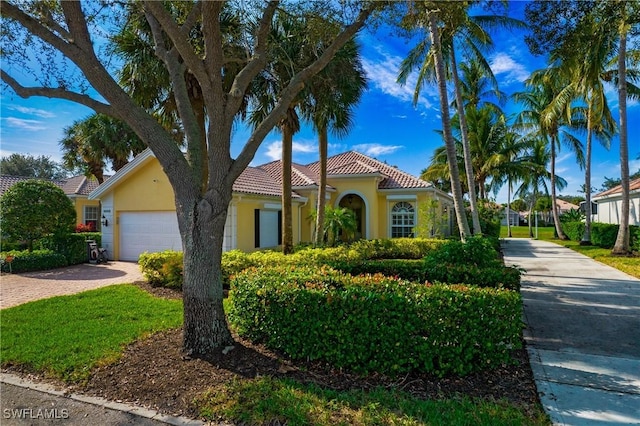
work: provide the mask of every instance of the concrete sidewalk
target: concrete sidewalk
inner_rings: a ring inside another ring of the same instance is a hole
[[[522,283],[522,293],[524,305],[525,335],[531,363],[541,401],[555,425],[640,425],[640,280],[554,243],[524,239],[505,239],[502,245],[506,264],[518,266],[526,270]]]

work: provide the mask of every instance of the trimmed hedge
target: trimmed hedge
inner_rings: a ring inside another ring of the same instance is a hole
[[[609,224],[597,222],[591,224],[591,243],[602,248],[611,249],[615,244],[619,228],[619,224]],[[573,241],[581,241],[584,234],[585,224],[582,222],[568,222],[562,224],[562,228],[566,235]],[[630,225],[630,246],[633,251],[640,251],[640,227],[634,225]]]
[[[151,285],[157,287],[161,286],[165,287],[181,289],[183,284],[183,253],[180,251],[167,250],[153,253],[144,252],[139,257],[138,263],[145,278]]]
[[[354,277],[328,268],[286,266],[248,269],[236,275],[232,281],[228,318],[239,334],[263,342],[269,347],[283,351],[294,359],[322,360],[338,368],[346,368],[360,373],[373,372],[394,375],[415,371],[433,373],[441,376],[452,373],[462,375],[496,366],[509,361],[511,348],[520,347],[521,325],[521,299],[518,293],[505,290],[476,288],[472,286],[422,285],[379,275]]]
[[[568,238],[573,241],[581,241],[584,234],[585,226],[584,222],[562,222],[561,227],[563,231]]]
[[[88,257],[87,240],[95,240],[100,248],[102,234],[97,231],[92,233],[71,233],[60,236],[51,236],[43,238],[39,242],[41,248],[54,251],[63,255],[67,261],[67,265],[74,265],[88,262]]]
[[[22,251],[14,251],[2,252],[2,257],[13,256],[14,258],[11,264],[11,271],[15,273],[53,269],[67,266],[67,260],[62,254],[49,250],[43,249],[45,250],[36,250],[30,251],[26,250]],[[9,266],[5,264],[1,267],[4,272],[9,271]]]

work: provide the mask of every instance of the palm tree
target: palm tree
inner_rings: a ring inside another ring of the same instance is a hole
[[[467,131],[467,126],[462,91],[457,69],[456,46],[458,40],[462,43],[469,55],[491,80],[497,92],[497,83],[489,66],[481,52],[481,48],[486,48],[492,46],[492,39],[484,27],[501,27],[524,26],[522,22],[508,17],[492,16],[469,16],[468,11],[473,4],[479,2],[455,2],[444,4],[440,1],[434,6],[444,10],[439,17],[443,23],[443,28],[441,32],[441,45],[443,57],[448,58],[449,74],[453,83],[455,98],[453,103],[456,107],[460,123],[461,143],[464,161],[464,167],[467,183],[474,233],[481,233],[476,197],[472,160]],[[417,100],[423,83],[434,81],[434,62],[435,56],[430,53],[431,45],[425,40],[416,45],[402,63],[398,79],[399,83],[406,83],[407,77],[416,67],[420,67],[417,84],[414,93],[414,104]]]
[[[637,3],[617,1],[614,3],[615,13],[608,15],[618,18],[613,22],[619,34],[618,63],[618,89],[620,124],[620,150],[621,172],[622,201],[621,205],[620,224],[615,244],[612,250],[612,254],[628,254],[630,250],[629,213],[630,205],[629,199],[630,187],[628,155],[627,117],[626,104],[628,84],[627,80],[626,59],[627,47],[626,49],[627,36],[633,26],[639,26],[640,7]],[[633,86],[637,97],[639,92],[637,87]]]
[[[113,170],[117,171],[129,162],[130,158],[141,152],[146,147],[143,143],[128,125],[118,119],[101,114],[95,114],[87,118],[75,122],[65,130],[65,136],[60,142],[63,153],[63,161],[67,167],[80,167],[85,168],[87,174],[95,176],[100,184],[104,181],[103,169],[105,165],[105,160],[110,160]]]
[[[427,54],[432,67],[425,66],[425,60],[418,74],[418,82],[414,96],[414,104],[417,100],[418,95],[424,82],[431,74],[431,81],[436,81],[440,98],[440,107],[443,125],[443,134],[445,142],[448,163],[456,216],[458,222],[461,239],[466,240],[471,234],[464,209],[462,189],[455,145],[452,135],[446,81],[445,64],[443,56],[443,46],[438,23],[441,15],[466,13],[466,5],[458,2],[447,3],[447,9],[444,13],[441,9],[442,3],[436,2],[426,2],[422,3],[415,3],[410,11],[404,18],[403,25],[411,29],[427,27],[429,32],[429,41],[423,39],[415,49]],[[404,61],[409,63],[402,67],[398,82],[406,81],[406,77],[412,69],[419,64],[419,55],[411,55]]]
[[[524,109],[516,117],[516,125],[547,141],[550,148],[550,180],[552,203],[552,213],[557,234],[559,239],[563,240],[567,238],[561,228],[556,204],[557,200],[556,193],[556,153],[562,143],[568,146],[576,155],[577,161],[581,168],[585,164],[581,142],[564,128],[576,118],[577,111],[571,104],[572,97],[568,96],[562,105],[554,104],[554,108],[549,108],[554,102],[560,92],[570,84],[565,73],[557,68],[551,67],[544,70],[535,71],[525,83],[528,90],[514,94],[514,99],[524,105]]]
[[[352,124],[352,108],[359,100],[367,84],[364,70],[362,66],[359,54],[359,47],[355,41],[351,39],[336,55],[326,68],[311,81],[309,90],[311,103],[310,107],[305,109],[318,134],[319,156],[319,184],[315,223],[316,234],[314,243],[317,247],[323,243],[323,236],[321,230],[323,229],[326,198],[328,143],[328,132],[329,128],[338,136],[345,135]]]
[[[538,136],[529,140],[530,147],[520,160],[525,166],[526,173],[521,176],[521,183],[513,195],[529,201],[529,217],[528,221],[530,237],[534,237],[532,226],[532,220],[531,215],[538,199],[541,193],[545,194],[549,194],[549,186],[554,185],[559,189],[566,187],[566,182],[561,176],[553,176],[552,172],[547,170],[547,164],[552,163],[551,156],[551,146],[546,137]]]
[[[582,98],[586,104],[585,119],[581,120],[587,132],[586,141],[585,170],[585,196],[586,200],[585,223],[585,228],[581,243],[583,245],[591,245],[591,170],[592,140],[594,136],[608,149],[610,145],[611,138],[616,129],[616,124],[609,108],[604,85],[604,81],[611,79],[613,71],[607,70],[606,66],[611,53],[615,48],[615,38],[617,34],[611,32],[600,23],[595,21],[593,15],[587,15],[577,28],[579,38],[590,41],[583,43],[572,44],[573,49],[563,51],[571,53],[563,53],[562,49],[552,54],[551,59],[561,62],[559,66],[568,74],[571,82],[558,96],[552,107],[557,103],[562,109],[562,104],[567,101],[564,97],[573,95]]]

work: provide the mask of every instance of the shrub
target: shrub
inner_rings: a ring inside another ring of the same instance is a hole
[[[640,226],[630,226],[630,246],[632,251],[640,253]]]
[[[603,248],[613,248],[616,240],[619,227],[619,225],[615,224],[610,224],[595,222],[591,223],[591,241],[593,244]]]
[[[51,235],[41,239],[37,243],[42,249],[46,249],[54,251],[63,255],[67,261],[67,265],[73,265],[88,262],[88,255],[87,240],[95,240],[99,247],[101,244],[101,233],[94,232],[92,233],[71,233],[60,235]]]
[[[36,179],[31,179],[16,183],[0,197],[0,217],[2,217],[3,234],[13,240],[25,240],[31,249],[34,241],[50,234],[60,235],[72,232],[76,221],[76,213],[72,203],[62,190],[52,183]]]
[[[397,277],[405,280],[417,282],[424,282],[426,279],[426,272],[424,262],[419,260],[407,259],[382,259],[380,260],[367,260],[351,262],[328,262],[328,266],[345,273],[353,275],[370,274],[381,274],[390,277]]]
[[[584,222],[575,221],[571,222],[561,222],[561,227],[563,231],[568,238],[573,241],[581,241],[584,234],[585,226]]]
[[[447,264],[454,265],[474,265],[480,267],[494,267],[501,266],[502,262],[498,257],[498,253],[495,246],[496,242],[486,238],[477,236],[468,239],[465,243],[457,240],[451,240],[447,241],[440,246],[438,250],[434,250],[425,257],[425,261],[428,267],[434,267]]]
[[[326,267],[319,268],[287,266],[245,270],[233,277],[228,318],[239,334],[263,342],[269,347],[283,351],[294,359],[323,360],[338,368],[347,368],[361,373],[376,372],[393,375],[416,371],[440,374],[464,374],[493,367],[509,360],[510,349],[520,345],[521,321],[521,302],[519,294],[511,291],[463,286],[422,285],[379,275],[354,277]]]
[[[95,226],[93,222],[91,222],[87,225],[81,223],[76,225],[75,230],[76,233],[83,233],[96,232],[96,230]]]
[[[166,250],[162,252],[152,253],[145,252],[141,254],[138,261],[142,271],[143,275],[152,286],[161,286],[181,289],[183,282],[183,253],[178,251]]]
[[[27,250],[23,251],[10,251],[1,253],[2,258],[6,258],[8,256],[13,256],[13,260],[11,264],[11,271],[15,273],[53,269],[66,266],[67,262],[64,256],[51,250],[36,250],[30,251]],[[7,265],[3,265],[3,271],[9,271],[9,266]]]
[[[521,272],[519,268],[502,266],[488,267],[481,268],[475,265],[453,264],[433,265],[435,264],[425,262],[423,281],[434,282],[440,282],[450,284],[467,284],[482,287],[502,288],[517,291],[520,289],[521,277]]]

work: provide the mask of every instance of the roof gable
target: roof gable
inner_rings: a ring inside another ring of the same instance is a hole
[[[594,194],[594,198],[598,198],[622,193],[622,186],[621,184],[602,192],[595,195]],[[629,191],[640,191],[640,178],[629,181]]]

